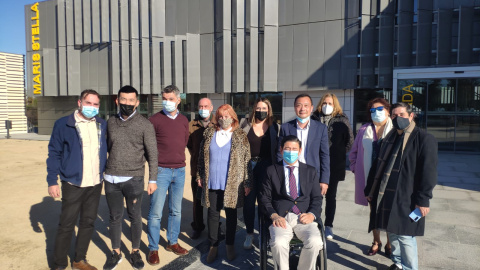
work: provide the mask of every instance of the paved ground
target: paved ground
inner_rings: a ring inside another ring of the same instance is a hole
[[[45,160],[47,153],[47,142],[38,139],[48,140],[48,136],[31,135],[15,136],[13,140],[0,139],[0,161],[2,165],[2,173],[0,177],[0,210],[2,214],[0,221],[0,261],[1,269],[47,269],[52,255],[53,244],[61,202],[48,197],[45,179]],[[480,269],[480,155],[457,155],[442,152],[439,156],[439,184],[435,189],[430,213],[427,217],[426,236],[418,238],[419,261],[420,269]],[[354,184],[353,175],[347,171],[347,179],[339,185],[337,212],[334,224],[335,239],[327,242],[328,269],[386,269],[392,262],[381,253],[371,257],[365,255],[372,240],[371,235],[367,233],[368,217],[368,208],[353,204]],[[223,243],[220,247],[219,258],[214,264],[207,266],[205,260],[208,247],[205,231],[199,240],[189,240],[191,216],[191,193],[187,176],[184,196],[180,243],[191,250],[190,255],[179,258],[160,247],[161,265],[157,267],[146,266],[145,269],[258,269],[259,248],[245,251],[242,247],[245,231],[242,227],[242,211],[239,211],[239,229],[237,233],[237,259],[232,262],[227,262]],[[96,228],[88,254],[89,261],[101,269],[110,246],[108,236],[108,208],[103,194],[102,194]],[[122,252],[127,253],[130,246],[128,217],[125,217]],[[149,198],[146,194],[142,206],[145,232]],[[146,232],[142,236],[142,253],[148,252]],[[117,269],[131,269],[130,264],[125,259]],[[161,230],[161,247],[165,246],[165,230]],[[166,224],[165,217],[162,223],[162,229]],[[164,217],[168,214],[164,210]]]

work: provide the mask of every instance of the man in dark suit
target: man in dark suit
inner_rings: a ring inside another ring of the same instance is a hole
[[[314,107],[311,97],[307,94],[300,94],[295,98],[294,105],[295,112],[297,117],[293,120],[286,123],[282,124],[278,141],[281,142],[283,137],[290,135],[296,136],[302,143],[303,152],[299,156],[299,161],[315,167],[320,184],[321,194],[325,195],[327,191],[330,175],[330,166],[329,147],[327,126],[320,122],[309,118],[310,117]],[[278,162],[282,160],[282,156],[278,152],[277,157]]]
[[[284,160],[267,168],[267,175],[263,182],[262,188],[260,192],[261,209],[266,218],[272,222],[269,228],[271,238],[270,243],[274,261],[280,270],[289,268],[289,245],[294,233],[304,244],[299,260],[298,269],[314,269],[317,255],[322,248],[323,244],[318,225],[315,221],[320,218],[322,197],[320,187],[317,183],[318,179],[316,169],[297,160],[302,151],[302,143],[296,136],[290,135],[282,138],[280,152]]]
[[[392,105],[392,122],[393,128],[382,141],[378,156],[371,168],[365,189],[365,195],[372,206],[370,219],[369,230],[377,229],[386,231],[392,247],[391,258],[393,262],[389,269],[394,270],[398,269],[413,270],[418,269],[418,257],[416,236],[424,236],[425,226],[425,217],[430,211],[430,201],[433,196],[433,190],[437,182],[438,144],[434,136],[419,128],[413,119],[415,115],[412,106],[406,103],[400,102]],[[412,211],[416,214],[411,216]]]

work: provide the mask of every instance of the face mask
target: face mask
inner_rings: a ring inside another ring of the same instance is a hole
[[[210,112],[209,110],[205,110],[201,109],[200,111],[199,109],[199,114],[201,118],[206,119],[210,116]]]
[[[121,115],[129,116],[132,115],[135,110],[135,106],[134,105],[120,104],[119,102],[120,111]]]
[[[165,100],[163,100],[162,104],[166,111],[168,112],[172,112],[176,110],[177,108],[177,107],[176,103],[171,101]]]
[[[94,117],[98,114],[99,110],[100,109],[92,106],[82,106],[81,111],[81,112],[86,118],[90,119]]]
[[[262,121],[267,118],[268,114],[268,112],[260,111],[255,111],[255,118],[261,121]]]
[[[393,119],[392,118],[392,123],[395,129],[400,130],[405,130],[410,124],[410,122],[408,118],[405,118],[398,116]]]
[[[380,110],[382,111],[376,111],[373,113],[371,113],[371,117],[374,122],[378,123],[382,123],[386,118],[385,110]]]
[[[233,119],[231,118],[227,118],[229,119],[219,119],[218,122],[219,124],[222,129],[228,129],[231,125],[233,123]]]
[[[333,109],[333,106],[326,104],[325,103],[322,107],[322,111],[324,115],[330,115],[333,111],[334,107]]]
[[[293,164],[298,158],[299,151],[292,151],[284,150],[283,153],[283,159],[284,159],[286,163]]]
[[[309,121],[310,117],[309,115],[307,118],[301,118],[297,116],[296,118],[299,122],[303,124]]]

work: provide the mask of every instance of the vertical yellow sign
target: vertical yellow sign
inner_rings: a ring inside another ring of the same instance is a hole
[[[41,73],[41,56],[38,52],[40,49],[40,24],[39,19],[38,2],[31,6],[31,11],[34,12],[35,16],[31,17],[31,30],[32,50],[37,52],[32,55],[32,64],[33,86],[33,92],[36,96],[42,94]]]

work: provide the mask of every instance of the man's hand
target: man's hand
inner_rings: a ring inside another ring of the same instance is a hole
[[[60,196],[60,190],[58,185],[53,185],[48,187],[48,192],[51,197],[55,198],[59,198]]]
[[[200,179],[195,180],[197,181],[197,185],[200,187],[202,187],[202,180]]]
[[[152,195],[155,191],[157,188],[157,184],[155,183],[149,183],[147,189],[147,191],[148,195]]]
[[[328,184],[324,183],[320,183],[321,193],[323,195],[325,195],[327,192],[328,188]]]
[[[273,226],[276,227],[281,227],[285,229],[286,229],[286,222],[285,218],[282,217],[277,214],[273,214],[271,218],[273,222]]]
[[[429,207],[423,207],[416,205],[416,208],[420,208],[419,209],[422,215],[422,217],[425,217],[429,212]]]
[[[308,224],[313,222],[315,218],[313,214],[311,213],[302,213],[299,217],[299,221],[303,224]]]
[[[372,197],[367,196],[365,197],[368,202],[371,202],[372,201]]]
[[[245,187],[245,196],[248,196],[251,191],[251,188]]]

